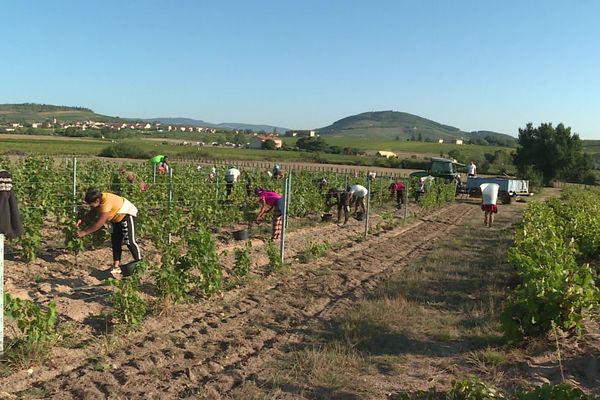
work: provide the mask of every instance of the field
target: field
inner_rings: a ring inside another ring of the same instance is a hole
[[[314,181],[324,175],[292,170],[291,214],[283,267],[276,264],[269,253],[269,227],[264,224],[252,226],[250,243],[233,241],[231,232],[247,224],[245,211],[256,211],[257,203],[246,195],[241,184],[236,187],[230,203],[225,201],[221,187],[191,166],[175,164],[173,181],[158,175],[156,183],[145,165],[128,165],[151,185],[146,193],[134,186],[119,187],[140,209],[141,248],[149,265],[134,292],[148,305],[139,324],[128,324],[117,311],[132,311],[117,302],[119,293],[134,296],[122,286],[106,283],[111,257],[106,241],[78,243],[68,236],[74,215],[70,210],[80,202],[71,196],[71,164],[66,160],[28,159],[10,163],[27,226],[34,226],[26,236],[40,232],[39,240],[9,241],[5,266],[6,290],[11,296],[32,301],[48,311],[55,303],[59,322],[46,347],[22,348],[18,343],[28,343],[13,321],[8,324],[8,350],[1,365],[0,391],[10,398],[83,398],[376,399],[400,399],[434,387],[441,393],[451,388],[454,382],[476,377],[508,394],[545,384],[564,382],[600,396],[600,330],[596,321],[585,318],[582,337],[560,331],[516,344],[505,339],[500,314],[516,273],[506,255],[528,204],[520,202],[501,207],[494,228],[484,228],[478,200],[460,198],[435,203],[434,189],[418,204],[411,200],[406,210],[393,207],[386,190],[390,178],[381,175],[373,181],[369,233],[365,236],[364,223],[351,219],[347,226],[321,222],[322,202]],[[115,165],[87,161],[77,166],[77,192],[92,183],[103,189],[113,188]],[[177,302],[173,284],[167,291],[163,278],[192,260],[192,288]],[[327,172],[330,184],[364,182],[364,175]],[[246,170],[256,184],[280,189],[282,181],[271,181],[260,171]],[[206,266],[217,256],[220,279],[218,286]],[[240,274],[239,252],[248,255],[250,271]],[[560,196],[558,189],[546,189],[539,200]],[[194,246],[201,244],[203,261],[193,261]],[[595,230],[585,239],[594,241]],[[551,218],[541,219],[549,228]],[[584,248],[595,249],[595,241]]]
[[[389,140],[368,140],[352,137],[345,138],[335,137],[325,137],[326,142],[334,146],[355,148],[366,152],[372,156],[359,156],[291,151],[261,150],[206,146],[182,146],[184,139],[144,138],[124,139],[124,143],[131,143],[150,154],[159,153],[182,159],[212,158],[218,159],[286,161],[291,162],[308,162],[336,164],[367,165],[375,165],[383,161],[373,156],[378,150],[395,151],[401,159],[424,160],[434,156],[446,155],[453,150],[457,150],[467,159],[483,160],[486,153],[493,154],[496,150],[513,151],[509,148],[496,146],[464,145],[466,146],[421,142],[413,142]],[[34,154],[96,156],[103,149],[112,144],[110,140],[69,138],[53,136],[0,134],[0,142],[3,152],[23,154]],[[294,145],[297,138],[283,138],[285,144]]]

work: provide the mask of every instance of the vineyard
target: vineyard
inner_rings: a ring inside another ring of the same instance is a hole
[[[207,169],[184,163],[173,163],[170,174],[158,174],[150,164],[121,164],[40,157],[29,157],[14,161],[0,158],[0,165],[11,172],[25,230],[21,237],[6,242],[6,313],[8,321],[2,374],[15,382],[2,390],[18,393],[51,381],[54,386],[42,389],[56,395],[58,386],[69,392],[63,398],[136,397],[156,379],[163,382],[155,389],[156,396],[195,397],[211,386],[223,395],[241,384],[239,378],[224,378],[253,366],[260,354],[300,339],[296,329],[301,320],[325,317],[350,299],[364,297],[385,275],[402,264],[396,256],[412,257],[446,237],[458,223],[477,210],[476,202],[454,202],[454,185],[433,181],[417,205],[414,201],[415,182],[406,181],[408,206],[398,210],[388,191],[397,174],[369,176],[347,172],[287,170],[285,179],[273,180],[264,169],[241,168],[242,178],[227,197],[223,176],[227,165],[220,166],[212,177]],[[600,222],[597,217],[598,192],[566,190],[563,198],[529,205],[508,257],[519,278],[507,300],[501,320],[505,336],[515,342],[558,332],[583,332],[583,321],[597,310],[598,291],[595,283]],[[87,217],[82,195],[89,186],[123,195],[139,208],[138,229],[143,259],[129,279],[111,279],[109,233],[104,229],[84,238],[76,238],[76,221]],[[324,193],[328,187],[344,187],[358,183],[370,188],[366,221],[352,220],[345,226],[320,220],[327,210]],[[284,194],[288,189],[288,221],[284,246],[270,240],[270,223],[255,223],[259,202],[252,189],[262,187]],[[235,241],[233,231],[249,229],[250,239]],[[26,369],[43,369],[43,375],[30,379]],[[119,170],[123,168],[136,174],[132,184]],[[287,330],[279,331],[274,325],[284,320]],[[235,344],[237,335],[244,336],[247,342]],[[116,354],[129,361],[116,365]],[[156,349],[161,349],[161,359],[154,359]],[[326,189],[319,185],[324,177],[327,181]],[[176,394],[167,381],[175,382]]]

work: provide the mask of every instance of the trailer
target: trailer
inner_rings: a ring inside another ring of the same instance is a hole
[[[481,197],[481,192],[480,185],[484,183],[495,183],[499,185],[499,190],[498,197],[502,204],[510,204],[513,198],[520,196],[530,196],[534,194],[529,191],[529,180],[518,179],[510,177],[477,177],[468,177],[466,184],[465,192],[471,197]]]

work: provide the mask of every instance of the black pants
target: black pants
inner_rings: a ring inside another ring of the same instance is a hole
[[[135,224],[136,218],[130,215],[126,215],[124,219],[116,223],[112,222],[112,227],[111,240],[113,256],[113,261],[120,261],[122,252],[122,244],[125,243],[132,255],[134,261],[138,261],[141,259],[140,250],[136,240],[136,233]]]
[[[228,198],[231,194],[233,188],[234,182],[226,182],[225,187],[226,185],[226,194]]]
[[[396,199],[397,205],[400,205],[404,204],[404,191],[402,190],[397,190],[396,193]]]

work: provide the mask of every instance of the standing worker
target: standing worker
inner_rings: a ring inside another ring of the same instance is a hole
[[[326,195],[326,202],[325,202],[328,212],[333,205],[337,205],[337,223],[340,224],[341,214],[343,210],[344,216],[344,225],[348,222],[350,206],[349,208],[349,194],[345,189],[341,188],[330,188]]]
[[[239,182],[241,173],[240,172],[234,165],[230,165],[230,166],[226,172],[225,175],[226,188],[226,192],[227,198],[229,198],[231,194],[233,187],[235,183]]]
[[[476,166],[473,160],[471,160],[469,165],[467,167],[467,176],[470,177],[475,177],[477,173],[476,172]]]
[[[401,208],[404,203],[404,196],[405,186],[404,182],[399,180],[400,181],[392,182],[390,185],[390,193],[393,200],[394,196],[396,198],[396,202],[397,208]]]
[[[368,190],[364,186],[357,184],[348,187],[349,198],[350,196],[349,202],[350,206],[354,204],[355,207],[354,212],[356,215],[359,205],[364,215],[366,211],[364,200],[368,194]]]
[[[122,244],[125,242],[135,262],[141,260],[140,250],[136,240],[136,227],[137,209],[133,204],[123,197],[107,192],[102,192],[93,188],[88,188],[86,192],[84,200],[92,209],[98,211],[98,218],[91,226],[85,229],[81,229],[77,231],[77,237],[83,237],[97,231],[103,227],[105,223],[111,222],[112,226],[111,235],[111,240],[113,259],[113,268],[110,273],[114,275],[122,272],[121,267]],[[81,222],[77,221],[78,227]]]
[[[425,180],[424,177],[419,177],[417,181],[417,183],[415,193],[415,202],[419,203],[419,200],[420,196],[424,194],[426,190]]]
[[[7,170],[0,169],[0,234],[4,234],[10,237],[17,237],[22,235],[23,231],[22,223],[16,198],[11,174]]]
[[[482,196],[482,201],[481,208],[484,213],[484,226],[491,227],[493,226],[494,218],[494,214],[497,214],[498,210],[496,203],[499,187],[499,185],[494,183],[485,183],[480,185]]]
[[[255,193],[259,198],[261,206],[256,218],[256,222],[260,222],[265,214],[273,210],[272,229],[272,234],[271,239],[276,240],[280,238],[282,229],[284,208],[285,202],[283,197],[276,192],[267,190],[259,187],[255,189]]]

